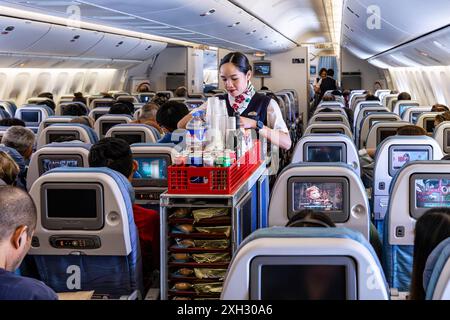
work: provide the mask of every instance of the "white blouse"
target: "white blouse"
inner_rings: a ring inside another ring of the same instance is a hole
[[[281,110],[277,102],[273,99],[271,99],[267,109],[267,126],[272,129],[282,131],[280,132],[289,133],[289,131],[285,122],[282,115]],[[207,103],[205,103],[190,112],[191,114],[199,110],[206,111],[207,107]],[[245,111],[246,107],[236,110],[241,114]]]

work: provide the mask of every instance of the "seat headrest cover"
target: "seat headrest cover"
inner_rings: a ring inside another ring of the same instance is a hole
[[[426,291],[430,282],[433,271],[440,256],[446,251],[450,254],[450,237],[438,244],[433,250],[428,257],[426,263],[423,274],[423,286]]]

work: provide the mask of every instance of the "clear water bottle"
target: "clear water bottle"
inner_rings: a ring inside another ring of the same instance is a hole
[[[186,128],[189,133],[189,141],[188,147],[190,146],[194,151],[194,152],[198,151],[202,151],[206,143],[206,135],[207,127],[205,122],[203,118],[204,114],[204,111],[200,110],[192,113],[192,119],[187,123]]]

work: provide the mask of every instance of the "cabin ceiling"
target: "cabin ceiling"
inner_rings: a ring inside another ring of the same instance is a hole
[[[226,0],[146,0],[119,0],[65,1],[47,0],[13,1],[0,1],[1,4],[67,18],[74,12],[72,8],[79,8],[82,20],[160,36],[213,46],[248,52],[262,51],[272,53],[286,51],[304,42],[330,42],[330,37],[322,0],[261,0],[257,1],[239,0],[230,1]]]
[[[342,45],[359,58],[366,59],[373,63],[382,67],[397,66],[402,67],[421,66],[446,65],[450,64],[450,28],[444,28],[450,24],[450,0],[442,0],[425,1],[421,0],[376,0],[346,0],[343,7],[342,40]],[[379,27],[375,25],[375,20],[379,20]],[[372,9],[376,10],[374,14]]]

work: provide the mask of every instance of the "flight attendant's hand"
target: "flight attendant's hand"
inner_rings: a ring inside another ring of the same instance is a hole
[[[241,127],[241,128],[248,129],[255,129],[257,124],[256,125],[256,121],[252,119],[244,117],[240,117]]]

